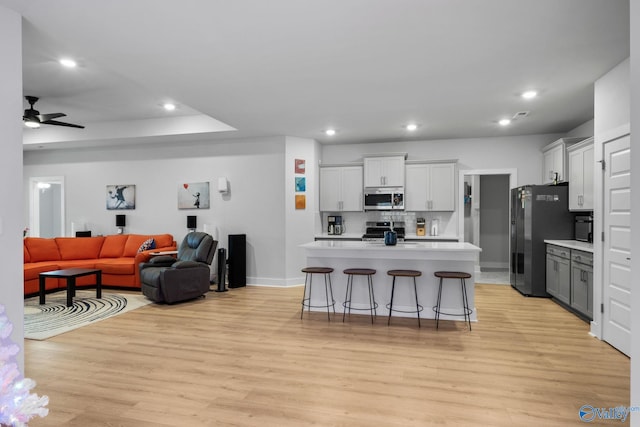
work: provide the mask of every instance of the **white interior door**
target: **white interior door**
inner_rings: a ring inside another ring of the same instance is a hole
[[[604,190],[604,208],[603,229],[605,233],[603,252],[603,301],[604,305],[603,320],[603,339],[625,354],[630,355],[631,333],[631,313],[630,309],[631,293],[631,199],[630,176],[630,136],[623,137],[604,144],[604,159],[606,163],[603,186]]]

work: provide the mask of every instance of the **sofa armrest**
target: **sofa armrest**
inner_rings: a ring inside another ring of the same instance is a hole
[[[172,266],[172,268],[178,269],[195,268],[207,268],[208,270],[209,266],[208,265],[200,262],[187,260],[185,261],[179,261],[175,262]]]

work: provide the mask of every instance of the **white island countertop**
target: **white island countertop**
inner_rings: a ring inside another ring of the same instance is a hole
[[[338,252],[347,253],[351,256],[358,257],[374,258],[395,259],[444,259],[449,260],[474,259],[482,249],[467,242],[421,242],[417,241],[411,242],[400,242],[395,245],[386,245],[382,242],[352,241],[315,241],[301,245],[302,248],[306,249],[308,254],[315,256],[334,256]]]

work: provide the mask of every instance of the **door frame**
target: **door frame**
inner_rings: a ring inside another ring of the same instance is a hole
[[[48,177],[29,177],[29,235],[39,237],[40,235],[40,196],[39,185],[53,183],[61,185],[60,202],[60,236],[66,236],[65,203],[65,181],[64,176],[50,176]]]
[[[509,190],[518,187],[517,169],[513,168],[506,168],[504,169],[475,169],[459,170],[458,189],[458,235],[460,240],[464,241],[464,199],[465,195],[464,188],[464,184],[465,176],[482,175],[509,175]],[[504,197],[507,197],[509,209],[511,209],[510,197],[510,193]],[[476,260],[476,267],[479,267],[479,253]],[[509,238],[509,254],[511,250],[510,244],[511,243]],[[509,216],[512,214],[509,211]]]
[[[615,128],[594,135],[594,168],[596,168],[594,175],[594,212],[593,249],[594,253],[593,274],[593,319],[590,324],[590,335],[602,340],[603,332],[602,314],[600,307],[603,302],[604,260],[604,245],[601,238],[604,228],[604,173],[601,168],[601,163],[604,159],[604,144],[611,141],[618,139],[630,134],[630,124],[627,123]]]

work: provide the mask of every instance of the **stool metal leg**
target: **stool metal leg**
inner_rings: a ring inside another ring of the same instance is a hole
[[[377,312],[375,308],[375,300],[373,292],[372,278],[368,274],[367,279],[369,291],[370,308],[371,314],[371,319],[372,325],[374,322],[374,315],[377,316]]]
[[[392,282],[392,291],[390,303],[389,307],[388,324],[389,326],[393,307],[393,303],[395,286],[396,277],[394,275]]]
[[[344,307],[343,312],[343,322],[344,324],[347,307],[349,308],[349,313],[350,315],[351,299],[349,293],[350,288],[352,288],[353,275],[347,275],[347,283],[346,287],[345,300],[343,306]]]
[[[441,278],[440,277],[439,286],[437,299],[436,308],[436,329],[438,329],[440,313],[441,298],[442,290],[443,279]]]
[[[304,310],[307,292],[307,285],[309,277],[309,275],[310,274],[306,273],[305,278],[305,284],[303,293],[302,306],[301,315],[300,317],[302,320],[303,316]]]
[[[418,302],[418,298],[416,281],[415,277],[413,277],[414,287],[415,296],[416,304],[416,310],[419,328],[421,327],[420,322],[420,314],[419,316],[420,311]]]
[[[471,331],[471,323],[470,318],[471,310],[468,305],[468,298],[466,288],[466,284],[465,279],[461,279],[462,294],[463,302],[463,308],[465,315],[465,321],[467,321],[469,326],[469,330]]]
[[[330,316],[329,305],[330,307],[329,300],[329,291],[327,283],[327,274],[325,274],[325,294],[326,298],[327,312],[328,319],[330,322]],[[334,306],[334,310],[335,312],[335,308]]]

